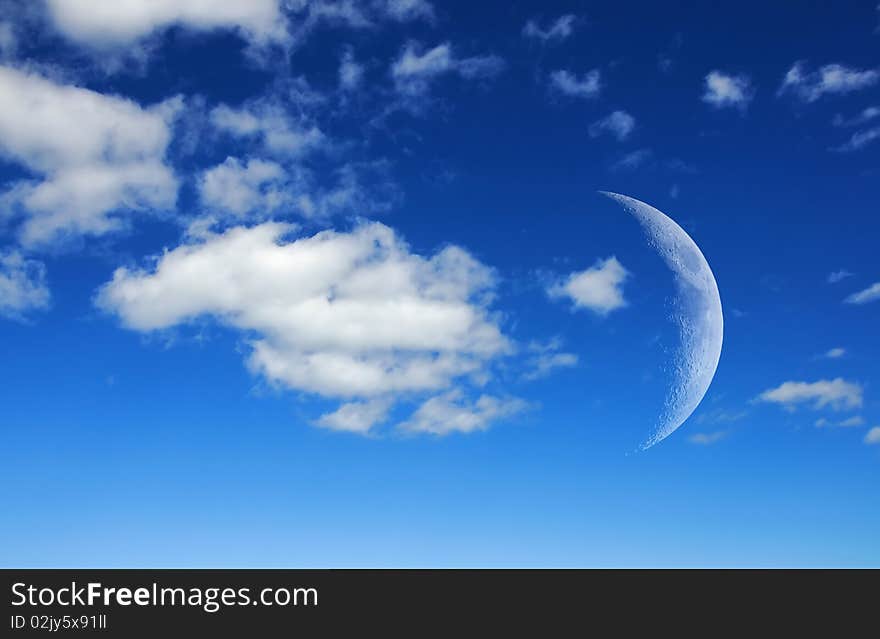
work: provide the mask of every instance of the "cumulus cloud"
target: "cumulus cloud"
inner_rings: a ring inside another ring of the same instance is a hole
[[[594,266],[586,270],[572,273],[562,281],[554,284],[547,291],[552,299],[567,298],[572,301],[576,309],[586,309],[604,316],[627,305],[623,295],[623,287],[625,280],[629,277],[629,273],[615,257],[613,256],[603,260],[598,260]]]
[[[463,398],[460,391],[455,390],[430,398],[419,407],[408,420],[400,425],[401,430],[413,433],[427,433],[437,435],[446,435],[454,432],[463,433],[486,430],[495,420],[512,416],[526,409],[527,405],[523,400],[515,398],[501,398],[483,394],[475,401],[471,402]]]
[[[843,357],[846,353],[846,349],[841,347],[837,347],[829,350],[824,354],[825,357],[831,359],[838,359]]]
[[[688,441],[693,444],[705,446],[711,445],[717,443],[723,439],[728,435],[728,431],[720,430],[722,431],[717,431],[705,433],[696,433],[688,437]]]
[[[216,129],[242,140],[251,140],[261,144],[266,152],[288,159],[299,158],[309,153],[324,148],[329,142],[322,131],[303,116],[295,116],[282,106],[271,100],[258,99],[250,101],[239,108],[233,108],[224,104],[216,107],[210,111],[210,121]]]
[[[196,1],[164,0],[128,0],[112,2],[95,2],[91,0],[46,0],[49,17],[60,33],[79,44],[100,48],[119,47],[128,45],[157,31],[176,25],[195,30],[234,29],[248,39],[258,42],[283,40],[286,36],[286,22],[281,10],[279,0],[249,0],[245,2],[230,2],[226,0],[200,0]]]
[[[868,303],[880,300],[880,282],[876,282],[867,288],[863,290],[850,295],[844,300],[845,303],[859,305]]]
[[[360,434],[367,434],[378,424],[386,420],[392,402],[386,399],[375,399],[364,401],[358,401],[342,404],[336,411],[322,415],[316,422],[318,426],[332,430],[350,432]]]
[[[863,403],[863,389],[858,383],[850,382],[840,378],[830,380],[820,380],[812,383],[796,381],[788,381],[775,388],[764,391],[757,399],[761,401],[779,404],[788,409],[792,409],[801,404],[809,404],[811,408],[816,410],[828,407],[837,410],[852,409],[861,407]]]
[[[123,226],[125,213],[173,208],[176,201],[178,182],[170,166],[165,163],[165,155],[171,136],[171,125],[183,102],[178,97],[147,109],[128,99],[102,94],[74,86],[58,84],[40,76],[0,66],[0,148],[6,156],[22,164],[40,177],[18,182],[6,194],[5,199],[26,216],[21,231],[22,241],[27,245],[46,243],[61,235],[100,235]]]
[[[593,122],[589,128],[589,133],[591,137],[597,137],[605,133],[612,135],[619,141],[625,141],[635,128],[635,118],[625,111],[617,110],[605,117]]]
[[[876,445],[880,444],[880,426],[875,426],[870,429],[865,435],[864,442],[869,445]]]
[[[0,317],[15,319],[23,319],[32,311],[45,309],[49,306],[50,298],[50,293],[46,283],[46,268],[41,262],[25,258],[19,251],[9,250],[0,252]]]
[[[348,92],[353,91],[359,88],[362,84],[364,73],[364,67],[354,59],[354,55],[351,49],[346,49],[343,53],[338,72],[340,90]]]
[[[570,71],[563,69],[551,72],[549,77],[550,87],[554,92],[570,97],[585,99],[597,98],[601,91],[601,72],[597,69],[590,70],[579,77]]]
[[[208,316],[243,332],[249,341],[248,367],[274,384],[303,392],[351,400],[371,400],[406,394],[443,391],[487,376],[491,362],[512,350],[489,307],[495,282],[493,272],[459,247],[449,246],[429,258],[414,254],[392,229],[378,223],[363,224],[350,232],[325,231],[310,237],[290,238],[295,229],[290,225],[270,222],[255,226],[231,228],[222,233],[207,231],[156,259],[153,266],[144,270],[118,269],[96,297],[98,306],[119,316],[124,326],[143,332],[162,330]],[[356,406],[327,416],[322,425],[339,428],[365,426],[367,416],[379,413],[376,404],[372,413]],[[484,418],[499,409],[482,400]]]
[[[750,80],[746,75],[732,75],[714,69],[704,78],[705,86],[702,101],[716,108],[732,107],[744,110],[755,95]]]
[[[505,63],[499,56],[487,55],[461,58],[457,56],[449,43],[443,43],[427,50],[417,43],[409,41],[391,67],[391,75],[398,93],[407,98],[417,98],[427,95],[431,82],[443,75],[455,75],[467,79],[476,79],[492,77],[503,70]]]
[[[284,170],[278,163],[257,159],[251,159],[244,163],[236,157],[228,157],[223,163],[202,173],[197,184],[201,200],[208,209],[231,214],[239,217],[255,213],[269,213],[284,203],[286,195],[283,189]]]
[[[840,95],[864,89],[873,85],[880,81],[880,72],[874,69],[854,69],[838,64],[831,64],[825,65],[814,71],[809,71],[805,62],[797,61],[786,74],[778,91],[778,95],[790,94],[802,101],[809,103],[814,102],[826,95]]]
[[[554,43],[563,41],[567,39],[573,34],[577,18],[572,14],[566,14],[549,23],[546,27],[541,27],[535,19],[528,20],[522,31],[524,37],[537,40],[543,43]]]

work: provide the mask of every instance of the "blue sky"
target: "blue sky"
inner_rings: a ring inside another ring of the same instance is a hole
[[[112,3],[97,11],[82,0],[0,3],[0,498],[0,565],[14,566],[880,566],[880,396],[878,392],[880,97],[880,9],[874,1],[832,6],[753,3],[672,8],[651,3],[522,2],[512,6],[415,0]],[[635,454],[662,410],[678,336],[668,318],[674,277],[631,219],[598,190],[617,191],[645,201],[673,217],[698,243],[717,279],[724,310],[724,347],[714,381],[696,412],[669,438]]]

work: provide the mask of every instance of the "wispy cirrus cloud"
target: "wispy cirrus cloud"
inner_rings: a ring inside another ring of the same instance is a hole
[[[527,349],[531,354],[526,361],[527,370],[523,376],[523,380],[532,381],[545,378],[558,369],[576,367],[580,358],[575,354],[561,351],[562,344],[561,339],[557,338],[546,342],[533,342],[529,344]]]
[[[450,43],[446,42],[429,49],[416,42],[408,42],[398,57],[392,64],[390,73],[399,95],[410,100],[417,100],[423,98],[428,94],[432,82],[443,75],[455,75],[468,80],[491,78],[501,72],[506,66],[503,59],[493,54],[465,57],[458,56]]]
[[[524,37],[531,39],[537,40],[543,43],[556,43],[561,42],[567,39],[573,34],[577,20],[576,16],[572,14],[566,14],[561,16],[549,23],[545,27],[541,27],[536,19],[531,19],[527,21],[523,28],[522,33]]]
[[[636,120],[632,115],[622,110],[615,110],[607,116],[596,121],[591,124],[588,130],[591,137],[597,137],[603,134],[610,134],[619,141],[624,141],[630,136],[636,125]]]
[[[707,446],[715,444],[727,437],[729,431],[722,430],[716,431],[704,433],[696,433],[689,436],[688,441],[693,444],[704,446]]]
[[[653,152],[647,148],[640,148],[622,155],[609,166],[612,171],[629,171],[634,170],[648,163],[653,158]]]
[[[838,64],[827,64],[814,71],[809,71],[806,62],[798,61],[786,73],[776,95],[790,94],[803,102],[810,103],[814,102],[825,96],[834,95],[841,95],[861,90],[877,84],[880,79],[880,71],[873,69],[857,69]]]
[[[818,419],[813,423],[817,428],[834,427],[841,427],[845,428],[862,426],[866,423],[863,417],[859,415],[855,415],[846,419],[837,421],[832,421],[824,417]]]
[[[880,126],[854,132],[846,142],[838,146],[832,148],[832,150],[840,152],[848,152],[857,151],[880,139]]]
[[[853,276],[853,273],[845,269],[841,269],[830,273],[827,277],[827,282],[831,284],[835,284],[845,279]]]
[[[852,294],[845,298],[844,302],[848,304],[861,305],[880,300],[880,282],[877,282],[862,290]]]
[[[846,118],[838,113],[832,120],[832,125],[839,127],[853,127],[862,125],[872,121],[880,116],[880,107],[876,106],[872,106],[864,109],[856,115],[849,118]]]

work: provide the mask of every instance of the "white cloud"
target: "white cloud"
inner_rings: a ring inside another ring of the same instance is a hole
[[[338,72],[339,80],[339,87],[344,91],[353,91],[359,88],[362,84],[364,73],[363,65],[359,64],[355,59],[351,49],[346,49],[343,53]]]
[[[333,171],[335,182],[325,186],[317,185],[312,172],[301,169],[295,172],[285,187],[294,208],[305,217],[319,219],[342,213],[349,213],[360,216],[385,212],[390,208],[397,197],[396,187],[385,177],[382,163],[366,164],[358,164],[348,163]]]
[[[837,347],[829,350],[824,354],[825,357],[831,359],[838,359],[843,357],[846,353],[846,349],[841,347]]]
[[[425,0],[379,0],[376,3],[380,11],[390,18],[401,22],[419,19],[433,20],[434,16],[434,10],[433,5]]]
[[[348,233],[329,231],[291,241],[292,225],[266,223],[249,228],[236,227],[219,234],[209,232],[160,256],[149,270],[118,269],[96,297],[99,307],[117,314],[128,328],[144,332],[165,329],[207,316],[243,332],[249,341],[248,367],[272,382],[296,390],[343,398],[377,398],[399,393],[436,391],[448,388],[457,380],[486,375],[490,361],[510,351],[510,344],[487,307],[494,284],[493,272],[460,248],[451,245],[428,259],[412,253],[392,229],[378,223],[365,224]]]
[[[856,151],[861,149],[875,141],[880,140],[880,126],[854,132],[850,138],[843,144],[832,149],[841,152],[847,152]]]
[[[0,316],[13,319],[22,319],[30,312],[36,310],[43,310],[49,306],[50,298],[50,293],[46,283],[46,269],[42,263],[25,258],[20,252],[14,251],[0,252]]]
[[[846,118],[839,114],[834,117],[832,121],[832,125],[839,127],[853,127],[862,125],[874,120],[880,116],[880,107],[876,106],[872,106],[864,109],[854,117]]]
[[[500,57],[493,55],[478,56],[463,58],[457,57],[449,43],[443,43],[427,51],[418,43],[408,42],[398,59],[393,62],[391,72],[397,91],[405,97],[418,98],[427,94],[433,80],[443,75],[454,74],[466,79],[475,79],[492,77],[502,71],[505,65]]]
[[[261,99],[249,102],[240,108],[232,108],[225,104],[215,107],[210,113],[210,120],[214,127],[237,138],[254,140],[260,142],[267,152],[286,158],[298,158],[328,145],[328,140],[319,128],[302,117],[296,118],[280,105],[267,100]]]
[[[386,420],[392,403],[386,399],[374,399],[374,400],[350,402],[341,405],[336,411],[322,415],[316,422],[318,426],[332,430],[349,432],[361,434],[368,434],[374,426]]]
[[[646,148],[641,148],[625,154],[613,163],[610,167],[611,171],[634,170],[646,163],[653,155],[651,150]]]
[[[836,147],[831,150],[842,152],[849,152],[859,150],[880,138],[880,125],[853,132],[846,142]],[[880,107],[876,106],[872,106],[864,109],[856,115],[850,118],[844,118],[841,114],[836,115],[832,121],[833,126],[847,128],[858,127],[867,124],[880,117]]]
[[[352,214],[358,216],[384,213],[392,206],[398,195],[394,184],[386,179],[384,163],[346,163],[333,170],[322,170],[318,181],[318,173],[303,165],[295,163],[285,167],[276,162],[258,158],[243,161],[229,156],[223,163],[203,172],[197,181],[200,198],[210,218],[208,225],[236,223],[245,217],[250,221],[261,221],[269,218],[274,214],[297,214],[309,219],[324,220],[338,214]]]
[[[179,98],[145,109],[132,101],[72,86],[58,84],[39,76],[0,66],[0,148],[6,156],[24,165],[41,178],[18,182],[5,196],[26,216],[21,232],[22,240],[27,245],[44,243],[64,234],[100,235],[118,228],[124,223],[123,212],[172,209],[176,201],[178,182],[171,168],[165,164],[164,158],[171,136],[171,125],[182,103]]]
[[[863,417],[856,415],[840,421],[833,422],[826,418],[820,418],[815,421],[815,426],[818,428],[822,428],[830,426],[841,427],[847,428],[848,427],[856,427],[864,425],[865,421]]]
[[[820,380],[812,383],[795,381],[788,381],[775,388],[763,392],[757,399],[761,401],[779,404],[787,408],[792,409],[800,404],[810,404],[812,408],[817,410],[822,408],[829,407],[835,410],[851,409],[861,407],[863,402],[863,390],[860,384],[847,381],[841,378],[830,380]]]
[[[614,310],[625,307],[627,303],[623,295],[623,284],[630,274],[613,255],[605,260],[598,260],[594,266],[588,269],[570,274],[564,281],[556,283],[547,290],[551,298],[568,297],[573,303],[575,308],[584,308],[601,315],[606,315]]]
[[[228,157],[223,163],[204,172],[199,178],[198,185],[201,202],[211,210],[225,212],[239,217],[256,212],[271,212],[285,202],[286,196],[283,183],[285,171],[278,163],[257,159],[249,159],[245,165],[238,158]]]
[[[567,70],[563,69],[551,72],[549,79],[551,89],[563,95],[577,98],[590,99],[598,97],[601,90],[601,72],[596,68],[585,73],[580,77]]]
[[[290,40],[295,44],[303,42],[309,34],[322,24],[360,30],[376,28],[380,23],[390,21],[401,23],[419,20],[433,21],[435,12],[432,4],[424,0],[289,0],[283,4],[293,18],[289,27],[291,33]]]
[[[465,433],[486,430],[494,421],[512,416],[526,409],[528,404],[518,398],[500,398],[483,394],[474,402],[467,401],[457,389],[447,393],[430,398],[421,405],[408,420],[400,425],[401,430],[414,433],[428,433],[436,435],[446,435],[454,432]]]
[[[705,433],[696,433],[688,437],[688,441],[694,444],[706,446],[717,443],[726,437],[728,432],[723,430],[721,431],[717,431]]]
[[[873,85],[880,81],[880,72],[874,69],[854,69],[838,64],[831,64],[825,65],[814,71],[808,71],[806,65],[802,60],[794,64],[786,74],[778,91],[778,95],[790,93],[802,101],[810,103],[818,100],[825,95],[840,95],[864,89]]]
[[[750,79],[745,75],[731,75],[714,69],[705,78],[705,88],[702,100],[706,103],[716,108],[734,107],[743,110],[747,107],[754,96],[754,90],[751,85]]]
[[[592,123],[588,130],[591,137],[596,137],[604,133],[608,133],[612,135],[619,141],[626,140],[635,128],[635,118],[625,111],[617,110],[611,113],[607,116]]]
[[[546,377],[556,370],[562,368],[571,368],[578,364],[579,359],[576,354],[560,351],[562,344],[558,338],[545,343],[533,342],[528,346],[528,350],[531,354],[526,363],[528,370],[523,376],[524,380],[532,381]]]
[[[118,47],[130,44],[160,30],[176,25],[195,30],[234,29],[247,38],[260,43],[282,40],[286,37],[286,20],[280,9],[279,0],[249,0],[245,2],[231,2],[227,0],[117,0],[110,2],[96,2],[92,0],[47,0],[48,13],[56,28],[68,38],[81,44],[99,48]]]
[[[843,301],[846,303],[859,305],[880,300],[880,282],[876,282],[866,289],[850,295]]]
[[[868,431],[865,436],[864,442],[869,445],[875,445],[880,444],[880,426],[875,426]]]
[[[713,424],[730,423],[738,421],[745,418],[748,414],[746,411],[731,411],[719,408],[705,412],[702,412],[697,416],[696,421],[702,424]]]
[[[571,14],[566,14],[561,16],[543,28],[533,19],[528,20],[522,31],[523,36],[527,38],[536,39],[544,43],[559,42],[566,40],[573,34],[576,21],[576,17]]]
[[[830,273],[827,278],[828,283],[834,284],[854,275],[854,274],[844,269],[843,269]]]

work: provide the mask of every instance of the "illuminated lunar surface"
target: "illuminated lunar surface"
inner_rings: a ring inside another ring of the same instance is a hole
[[[641,445],[642,450],[649,448],[666,438],[683,424],[696,409],[710,386],[719,362],[723,339],[723,318],[721,301],[716,281],[707,261],[696,243],[677,223],[660,211],[636,199],[615,193],[602,192],[618,203],[638,220],[646,234],[649,243],[661,256],[673,273],[676,293],[673,304],[672,319],[676,326],[680,339],[673,358],[673,369],[662,413],[648,437]]]

